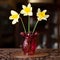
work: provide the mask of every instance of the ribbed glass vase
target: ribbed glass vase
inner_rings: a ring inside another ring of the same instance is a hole
[[[33,55],[35,52],[37,44],[36,41],[38,34],[37,32],[33,33],[27,33],[21,32],[20,35],[21,35],[25,38],[23,42],[23,47],[22,48],[24,52],[24,54],[29,55]]]

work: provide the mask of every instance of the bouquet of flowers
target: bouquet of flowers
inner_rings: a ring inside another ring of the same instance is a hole
[[[36,48],[36,44],[35,40],[36,40],[37,33],[35,33],[35,30],[39,21],[46,20],[47,22],[47,18],[50,16],[46,14],[47,10],[40,11],[42,10],[39,8],[37,9],[37,13],[36,14],[37,18],[36,25],[35,23],[32,33],[30,30],[30,16],[34,15],[33,14],[31,5],[30,2],[27,6],[23,5],[22,4],[22,9],[19,14],[15,11],[13,10],[11,10],[11,17],[10,15],[9,19],[14,21],[12,21],[12,24],[16,24],[18,21],[18,19],[20,19],[22,23],[24,31],[25,32],[20,33],[24,38],[25,36],[25,39],[23,43],[23,50],[25,54],[33,54],[34,53]],[[20,14],[23,14],[23,16],[28,16],[28,32],[27,32],[23,21],[21,17],[20,18]]]
[[[30,33],[30,16],[33,16],[32,8],[30,2],[27,6],[23,5],[22,4],[22,9],[19,14],[15,11],[13,10],[11,10],[11,17],[10,15],[9,19],[14,21],[12,21],[12,24],[16,24],[16,22],[17,24],[19,17],[21,21],[24,29],[25,34],[26,32],[25,26],[21,17],[20,18],[20,14],[23,14],[23,16],[28,16],[28,33]],[[47,22],[47,18],[50,16],[46,14],[47,10],[40,11],[42,10],[39,8],[38,7],[36,15],[37,17],[37,21],[33,29],[32,33],[34,33],[35,30],[39,21],[46,20]]]

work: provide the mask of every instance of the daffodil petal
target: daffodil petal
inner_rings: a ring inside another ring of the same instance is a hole
[[[25,16],[29,15],[25,13],[24,16]]]
[[[31,4],[29,2],[28,7],[31,7]]]
[[[16,24],[18,21],[19,20],[14,20],[13,19],[12,24]]]
[[[37,18],[38,20],[39,22],[39,18]]]
[[[43,20],[47,21],[47,18],[43,18]]]
[[[24,14],[24,10],[21,10],[20,13],[23,14]]]
[[[28,13],[24,12],[24,16],[28,16],[26,15],[32,16],[34,14],[31,12]]]
[[[30,11],[32,11],[32,7],[30,7]]]
[[[41,11],[39,7],[36,14],[38,17],[38,15]]]
[[[30,11],[29,16],[32,16],[34,14],[31,12]]]
[[[31,6],[31,10],[32,12],[32,8]]]
[[[13,19],[12,24],[16,24],[16,21],[14,20]]]
[[[38,16],[39,16],[38,12],[37,15]]]
[[[39,21],[41,21],[41,19],[39,18],[36,19]]]
[[[16,11],[12,10],[11,9],[11,14],[14,15],[14,14],[18,14]]]
[[[41,12],[41,10],[42,9],[38,8],[38,12]]]
[[[9,18],[11,21],[13,19],[11,15]]]
[[[22,5],[22,8],[25,9],[27,7],[24,5]]]
[[[47,11],[48,10],[44,10],[42,11],[46,13]]]
[[[48,18],[49,16],[50,15],[46,15],[45,18]]]

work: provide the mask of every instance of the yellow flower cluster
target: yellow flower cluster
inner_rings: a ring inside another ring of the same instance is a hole
[[[22,14],[24,14],[24,16],[32,16],[33,15],[32,10],[32,9],[30,2],[27,6],[23,5],[22,6],[23,9],[19,12]],[[38,22],[39,21],[44,20],[48,20],[46,19],[50,16],[48,15],[44,14],[48,11],[46,10],[41,11],[39,7],[37,11],[37,12],[36,16],[37,15]],[[19,15],[16,11],[12,10],[11,11],[11,17],[10,15],[9,19],[14,21],[12,21],[12,24],[15,24],[17,21],[18,23]]]
[[[11,16],[9,18],[10,20],[14,20],[12,21],[12,24],[16,24],[18,21],[19,18],[22,18],[20,17],[20,14],[23,14],[24,16],[32,16],[33,14],[31,5],[30,2],[27,6],[26,5],[22,5],[22,9],[19,14],[15,11],[14,10],[11,10]],[[50,16],[46,14],[47,10],[44,10],[42,11],[40,10],[40,8],[37,9],[36,17],[37,16],[37,21],[36,24],[33,30],[33,33],[37,25],[37,24],[39,21],[42,21],[42,20],[47,20],[48,17]],[[23,25],[23,27],[25,31],[25,27],[24,25],[22,19],[21,19],[21,21]],[[28,27],[29,28],[29,26]],[[29,22],[28,22],[29,23]],[[29,24],[28,24],[29,25]],[[29,29],[28,30],[29,30]]]

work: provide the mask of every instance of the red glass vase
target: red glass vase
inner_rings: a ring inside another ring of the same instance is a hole
[[[31,55],[35,53],[36,47],[37,45],[36,40],[38,33],[37,32],[33,33],[27,33],[21,32],[20,35],[21,35],[25,38],[23,44],[23,48],[22,48],[24,52],[24,54],[29,55]]]

